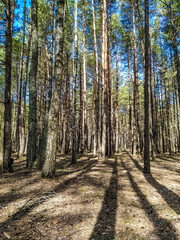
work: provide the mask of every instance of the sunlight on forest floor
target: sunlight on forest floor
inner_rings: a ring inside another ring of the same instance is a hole
[[[0,179],[0,239],[19,239],[29,240],[46,239],[52,240],[56,239],[61,240],[127,240],[180,240],[180,156],[160,155],[155,162],[151,162],[152,175],[145,175],[142,170],[143,162],[140,156],[132,156],[126,152],[123,152],[105,161],[97,161],[97,158],[90,154],[86,156],[78,155],[78,164],[70,165],[71,155],[57,154],[57,164],[56,179],[52,180],[42,179],[39,171],[35,169],[31,171],[25,169],[25,158],[15,162],[15,172],[12,174],[1,174]]]

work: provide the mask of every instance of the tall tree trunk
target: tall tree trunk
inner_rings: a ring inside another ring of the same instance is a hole
[[[79,80],[80,96],[80,101],[79,116],[79,122],[78,137],[78,143],[77,152],[82,152],[82,122],[83,118],[82,120],[83,108],[82,92],[82,83],[81,68],[81,60],[79,63]]]
[[[101,150],[102,148],[102,153],[101,158],[104,159],[105,159],[106,151],[106,131],[107,117],[106,113],[107,103],[107,89],[108,75],[108,71],[107,46],[108,45],[107,42],[107,0],[103,0],[102,27],[102,145]]]
[[[117,44],[117,40],[116,43],[116,99],[115,114],[115,133],[116,139],[115,144],[116,142],[115,148],[115,152],[118,153],[119,149],[119,128],[118,130],[119,124],[119,119],[118,114],[119,116],[118,102],[119,82],[118,64],[118,57]]]
[[[86,36],[86,31],[85,14],[85,0],[83,0],[83,124],[82,128],[83,136],[83,150],[87,151],[88,141],[88,135],[87,118],[87,102],[86,83]]]
[[[75,0],[74,5],[74,18],[75,23],[74,30],[74,68],[73,85],[73,103],[72,120],[72,160],[72,164],[75,164],[77,162],[77,158],[76,149],[77,149],[76,142],[76,90],[77,74],[77,70],[78,52],[78,47],[77,30],[77,0]]]
[[[6,0],[6,25],[5,46],[5,87],[4,104],[5,102],[4,111],[4,142],[3,163],[3,168],[4,172],[13,172],[12,162],[11,157],[11,118],[12,113],[11,98],[11,76],[12,56],[12,30],[11,9],[11,2],[10,0]]]
[[[20,122],[21,112],[21,95],[22,83],[23,65],[24,49],[25,33],[25,29],[26,11],[26,0],[24,0],[24,12],[23,29],[23,33],[22,40],[21,51],[20,62],[18,76],[18,87],[17,104],[17,108],[16,125],[16,142],[18,154],[19,157],[20,150],[20,146],[22,143],[23,138],[22,133],[22,126],[20,125],[21,121]]]
[[[99,83],[98,68],[98,56],[97,47],[96,30],[95,18],[94,7],[94,1],[92,0],[92,8],[93,20],[93,24],[94,42],[94,46],[95,64],[95,69],[94,86],[94,121],[95,125],[93,129],[94,129],[94,150],[93,152],[95,156],[96,154],[98,142],[98,138],[99,124],[99,108],[98,87]]]
[[[57,0],[56,20],[56,24],[55,51],[55,76],[53,90],[52,99],[49,112],[48,121],[48,129],[47,136],[46,151],[45,160],[42,171],[42,177],[53,178],[55,174],[56,165],[56,161],[57,139],[57,131],[58,123],[59,109],[59,105],[61,94],[61,87],[63,72],[63,60],[62,62],[63,54],[64,30],[64,0]]]
[[[133,155],[135,152],[135,144],[133,135],[134,135],[133,127],[132,114],[132,82],[131,65],[131,60],[132,56],[131,47],[131,36],[129,31],[129,50],[128,59],[129,75],[129,133],[131,145],[131,150]]]
[[[64,153],[67,154],[68,154],[69,148],[69,143],[70,145],[69,140],[70,142],[69,133],[69,122],[70,118],[69,120],[70,106],[70,93],[69,91],[70,87],[69,70],[69,53],[67,53],[67,57],[66,74],[65,91],[65,148]]]
[[[144,94],[144,107],[145,113],[144,111],[145,116],[144,121],[144,173],[150,173],[150,120],[149,122],[150,114],[150,103],[149,105],[150,97],[150,85],[151,65],[150,67],[151,60],[150,43],[149,24],[149,0],[145,0],[145,75]]]
[[[132,4],[133,18],[133,29],[134,47],[134,115],[136,123],[136,130],[139,137],[140,146],[140,150],[142,153],[143,147],[143,139],[141,127],[141,118],[140,109],[139,94],[138,77],[137,59],[137,45],[136,36],[135,19],[135,13],[134,4],[134,0],[132,0]]]
[[[50,48],[50,59],[49,63],[50,61],[49,72],[49,80],[48,95],[48,112],[50,108],[51,99],[52,95],[52,83],[53,73],[52,75],[53,71],[53,41],[54,25],[54,0],[52,0],[51,9],[51,33]]]
[[[30,24],[30,30],[28,44],[26,60],[25,69],[24,79],[23,88],[22,104],[21,113],[21,135],[20,146],[20,150],[19,154],[21,155],[25,152],[26,140],[27,142],[26,135],[27,135],[26,132],[26,91],[28,75],[29,59],[30,49],[31,45],[32,31],[32,27]]]
[[[173,30],[173,37],[172,42],[173,40],[173,46],[175,57],[175,62],[177,73],[176,75],[177,79],[178,89],[179,103],[180,105],[180,64],[178,50],[178,35],[177,30],[175,26],[173,12],[172,5],[173,1],[172,0],[170,1],[171,13],[171,22]]]
[[[38,4],[37,0],[32,0],[31,16],[32,26],[32,57],[31,62],[29,90],[29,115],[28,132],[28,136],[27,157],[27,167],[31,168],[36,158],[36,136],[37,126],[36,128],[37,120],[37,100],[36,79],[37,74],[38,56],[38,23],[37,16],[38,8]]]

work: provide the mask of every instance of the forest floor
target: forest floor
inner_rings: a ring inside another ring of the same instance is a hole
[[[115,156],[104,161],[97,161],[97,158],[90,155],[85,156],[81,155],[78,156],[78,163],[72,166],[70,163],[71,155],[57,155],[57,165],[56,178],[52,180],[42,179],[39,171],[35,169],[29,170],[25,169],[25,157],[15,161],[15,172],[11,174],[0,174],[0,239],[27,240],[109,240],[180,240],[180,155],[164,155],[158,156],[157,160],[151,163],[152,175],[145,175],[142,170],[143,162],[140,156],[132,156],[125,151]]]

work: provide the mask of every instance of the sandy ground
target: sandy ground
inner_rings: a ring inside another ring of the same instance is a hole
[[[12,174],[0,174],[0,240],[9,239],[15,240],[19,239],[30,240],[112,240],[180,240],[180,156],[160,155],[155,162],[151,162],[151,169],[152,175],[145,175],[142,170],[143,162],[140,156],[132,156],[125,151],[105,161],[98,161],[97,158],[90,154],[86,156],[79,155],[77,165],[70,165],[71,155],[57,155],[57,170],[56,178],[52,180],[41,179],[41,172],[35,169],[30,171],[25,168],[25,158],[15,161],[15,172]]]

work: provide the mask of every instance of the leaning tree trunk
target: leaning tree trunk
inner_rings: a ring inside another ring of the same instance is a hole
[[[42,171],[42,177],[53,178],[55,174],[56,164],[56,160],[57,138],[57,129],[58,125],[59,107],[61,91],[61,87],[63,72],[63,64],[62,60],[63,56],[63,52],[64,32],[64,0],[57,0],[56,20],[56,24],[55,51],[55,76],[53,90],[52,99],[49,112],[48,123],[48,131],[47,135],[46,152],[45,160]]]
[[[4,110],[4,145],[3,162],[3,166],[4,172],[13,172],[11,157],[11,117],[12,113],[11,108],[11,75],[12,55],[12,32],[11,11],[11,2],[10,0],[6,0],[6,22],[5,51],[5,86],[4,105],[5,103]]]
[[[38,5],[38,1],[36,0],[32,0],[31,16],[32,24],[32,52],[31,67],[30,71],[29,90],[29,115],[28,136],[27,157],[27,167],[31,168],[36,158],[36,133],[37,127],[36,129],[37,121],[37,100],[36,79],[37,74],[38,56],[38,24],[37,17]]]

